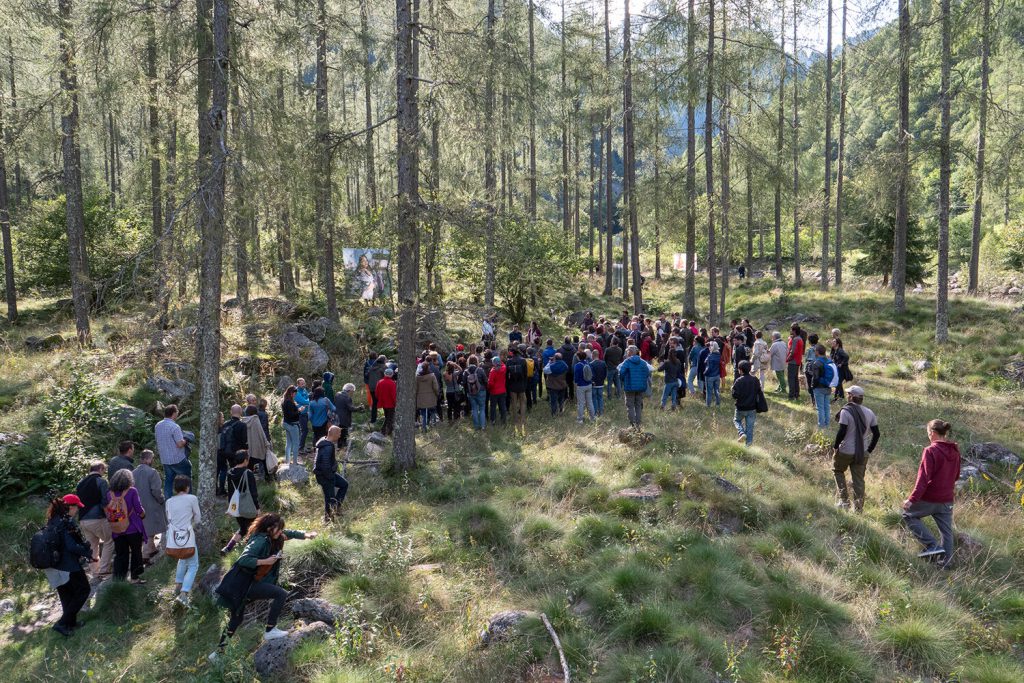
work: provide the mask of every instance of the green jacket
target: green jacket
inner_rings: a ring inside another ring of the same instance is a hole
[[[273,547],[270,537],[264,533],[257,533],[249,539],[235,564],[254,571],[257,569],[257,561],[271,556]],[[261,581],[266,583],[277,584],[281,562],[277,561]],[[301,531],[286,530],[284,534],[287,539],[305,539],[305,533]]]

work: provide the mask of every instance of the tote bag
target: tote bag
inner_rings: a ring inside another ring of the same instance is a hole
[[[228,507],[226,511],[227,515],[238,518],[249,519],[256,517],[256,508],[249,490],[248,479],[248,473],[243,473],[238,486],[230,498]]]
[[[183,529],[178,529],[169,525],[166,532],[166,554],[170,557],[176,559],[187,559],[192,557],[196,551],[194,530],[190,527]]]

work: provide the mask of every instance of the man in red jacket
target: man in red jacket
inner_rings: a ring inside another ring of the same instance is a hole
[[[927,427],[930,443],[923,451],[915,486],[903,505],[902,521],[925,548],[918,556],[924,558],[944,556],[941,561],[943,568],[949,567],[954,548],[953,521],[953,508],[955,485],[960,475],[961,457],[956,443],[946,438],[951,426],[948,422],[936,419],[928,423]],[[934,519],[943,540],[941,547],[921,519],[929,515]]]
[[[394,417],[397,400],[397,386],[393,378],[394,372],[393,368],[387,368],[384,372],[384,376],[378,381],[375,392],[377,401],[377,406],[383,410],[384,414],[384,422],[381,431],[385,436],[392,434],[394,427]]]

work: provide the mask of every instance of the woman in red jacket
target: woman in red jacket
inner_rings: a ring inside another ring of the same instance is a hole
[[[925,548],[918,556],[924,558],[940,556],[943,568],[949,567],[954,548],[953,521],[953,508],[955,485],[960,475],[961,458],[957,444],[947,438],[952,425],[936,418],[928,423],[927,428],[930,443],[923,451],[914,489],[903,504],[903,522]],[[943,540],[941,547],[921,519],[929,516],[934,519]]]
[[[507,370],[505,365],[501,362],[500,355],[494,355],[492,363],[492,367],[489,373],[487,387],[490,409],[490,421],[493,427],[496,423],[497,412],[500,411],[502,425],[506,425],[507,415],[507,403],[506,384]]]

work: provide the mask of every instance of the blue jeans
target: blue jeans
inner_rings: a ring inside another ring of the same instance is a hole
[[[187,458],[180,462],[172,465],[163,464],[164,476],[164,488],[165,500],[170,500],[173,495],[173,488],[174,478],[179,475],[184,475],[192,478],[192,468],[191,463]],[[198,488],[193,481],[193,490],[198,490]]]
[[[697,379],[698,373],[698,369],[695,363],[690,369],[687,379],[687,386],[688,390],[691,394],[695,393],[694,380]]]
[[[299,427],[300,431],[299,442],[299,447],[300,451],[305,449],[305,445],[309,430],[309,421],[307,412],[301,412],[299,419]]]
[[[177,564],[175,584],[181,584],[181,591],[186,593],[190,592],[199,567],[199,560],[198,551],[189,558],[178,560]]]
[[[745,437],[747,446],[750,446],[753,442],[756,417],[756,410],[747,410],[743,411],[736,409],[734,416],[734,423],[739,435]]]
[[[316,481],[321,487],[324,495],[325,515],[329,517],[334,514],[337,508],[344,500],[346,496],[349,483],[340,473],[335,472],[333,475],[316,475]]]
[[[721,405],[720,389],[721,381],[721,377],[705,377],[705,388],[706,404],[709,408],[711,405],[712,397],[714,397],[716,406]]]
[[[471,407],[471,412],[473,424],[476,429],[484,429],[486,425],[485,403],[486,399],[486,391],[482,390],[475,394],[469,394],[468,397]]]
[[[830,409],[831,389],[827,387],[815,387],[813,393],[817,414],[817,425],[819,429],[824,429],[829,426],[830,418]]]
[[[595,417],[603,415],[604,409],[604,385],[594,385],[592,392],[592,399]]]
[[[424,432],[426,432],[430,421],[433,409],[427,408],[421,408],[417,410],[420,420],[421,426]]]
[[[661,402],[661,406],[664,407],[670,398],[673,407],[678,406],[678,383],[675,379],[670,382],[667,382],[664,387]]]
[[[909,510],[902,511],[902,521],[913,534],[926,550],[939,547],[938,542],[922,521],[923,517],[931,516],[935,522],[943,541],[942,547],[945,551],[943,565],[949,564],[952,558],[954,549],[953,518],[953,503],[932,503],[919,501],[912,504]]]
[[[611,389],[615,388],[615,397],[618,398],[622,396],[622,379],[618,372],[618,367],[614,368],[609,368],[609,377],[610,383],[609,385],[608,396],[611,397]]]
[[[293,424],[284,422],[283,427],[286,435],[285,462],[294,464],[298,462],[298,458],[300,437],[300,427],[298,423]]]

